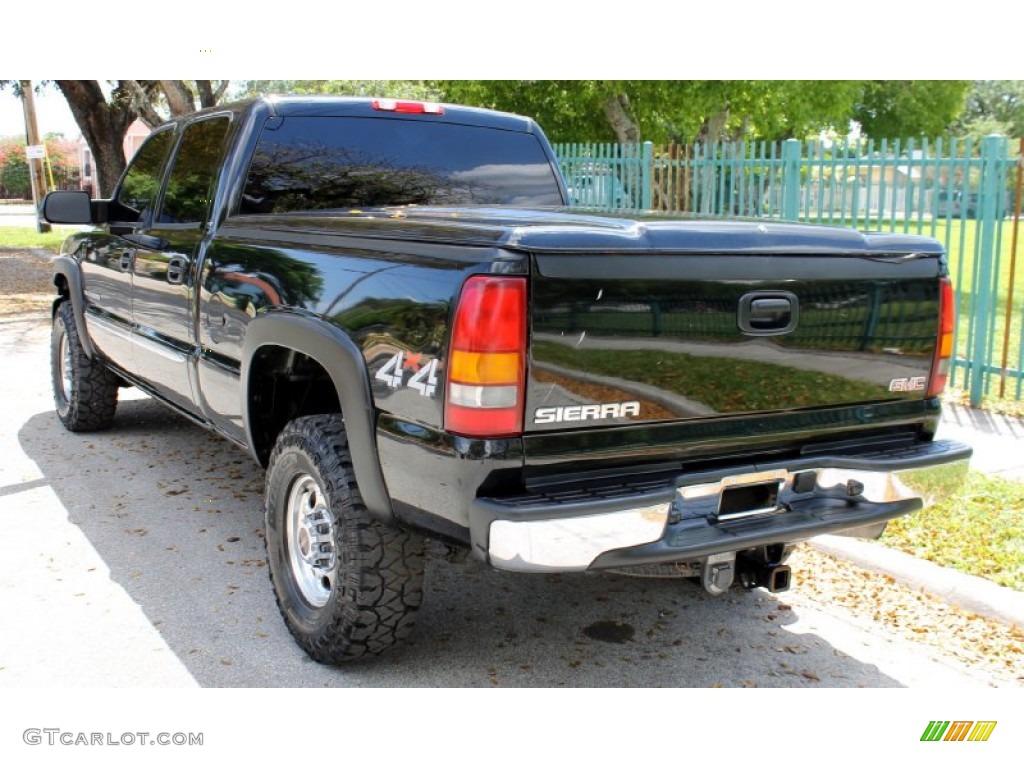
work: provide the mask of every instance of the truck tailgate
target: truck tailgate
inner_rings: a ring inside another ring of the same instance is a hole
[[[813,248],[793,248],[787,253],[768,243],[764,249],[740,253],[598,253],[536,252],[533,256],[531,295],[531,349],[525,423],[528,432],[583,429],[642,422],[660,422],[924,398],[935,347],[939,314],[941,255],[928,248],[848,249],[843,253],[814,252]]]

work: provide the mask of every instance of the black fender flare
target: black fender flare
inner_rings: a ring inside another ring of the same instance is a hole
[[[394,523],[394,513],[381,468],[376,439],[376,414],[364,358],[360,349],[342,329],[315,318],[286,312],[272,312],[253,319],[247,326],[242,350],[241,381],[242,412],[249,449],[258,462],[249,414],[250,402],[250,374],[255,356],[261,347],[270,345],[290,349],[310,357],[323,367],[333,382],[341,407],[352,458],[355,479],[364,503],[369,511],[383,522]]]
[[[54,282],[56,286],[56,275],[63,276],[67,283],[67,287],[79,338],[86,356],[92,359],[96,354],[87,331],[84,314],[85,310],[85,302],[82,276],[80,264],[69,256],[63,255],[53,258],[53,268],[55,273]],[[58,298],[53,305],[51,316],[56,316],[57,306],[62,299]]]

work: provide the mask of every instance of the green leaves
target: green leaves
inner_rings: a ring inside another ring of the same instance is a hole
[[[866,134],[877,136],[935,135],[942,132],[962,110],[968,83],[964,81],[685,80],[665,81],[435,81],[436,88],[446,100],[527,114],[538,120],[552,141],[623,140],[622,132],[613,128],[605,105],[614,97],[627,104],[641,140],[684,143],[725,140],[806,138],[828,128],[845,134],[851,119],[861,120]]]
[[[957,132],[979,138],[992,134],[1001,134],[1016,137],[1024,135],[1024,80],[984,80],[974,81],[967,96],[965,109],[954,127]]]
[[[860,124],[864,133],[874,138],[904,138],[914,136],[937,136],[946,132],[954,121],[963,111],[970,81],[920,81],[882,80],[868,82],[856,105],[853,116]]]
[[[992,86],[976,84],[969,100],[970,81],[768,80],[453,80],[407,81],[392,80],[280,81],[247,81],[247,94],[286,93],[369,95],[445,101],[529,115],[538,121],[551,141],[626,141],[638,133],[641,141],[688,143],[719,140],[807,138],[829,128],[845,135],[851,120],[860,122],[864,133],[875,138],[940,135],[968,108],[971,115],[983,115],[1018,128],[1024,123],[1020,81],[980,81]]]

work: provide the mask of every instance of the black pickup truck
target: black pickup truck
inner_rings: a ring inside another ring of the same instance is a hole
[[[952,345],[953,299],[942,248],[932,239],[785,223],[640,215],[632,219],[567,208],[568,194],[547,139],[529,118],[462,107],[395,100],[271,98],[205,111],[158,128],[138,152],[109,200],[90,200],[85,193],[51,192],[42,209],[49,222],[94,225],[69,237],[56,261],[52,369],[57,414],[71,431],[111,426],[120,386],[132,385],[240,445],[266,468],[266,545],[277,600],[290,631],[313,659],[335,663],[383,651],[407,635],[422,597],[423,535],[466,549],[493,567],[516,571],[616,570],[692,577],[715,595],[734,586],[788,589],[787,557],[794,543],[827,532],[877,537],[888,520],[913,512],[962,481],[971,449],[934,438]]]

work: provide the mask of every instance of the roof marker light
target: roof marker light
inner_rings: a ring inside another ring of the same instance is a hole
[[[375,99],[372,103],[373,109],[380,111],[390,111],[399,113],[416,114],[423,114],[444,115],[444,106],[435,102],[425,102],[389,99]]]

